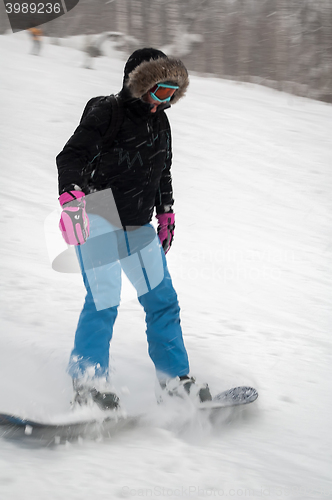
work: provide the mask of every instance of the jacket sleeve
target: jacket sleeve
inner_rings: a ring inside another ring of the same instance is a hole
[[[171,170],[172,160],[172,150],[171,131],[168,119],[165,114],[167,127],[165,127],[166,141],[166,153],[165,162],[160,181],[159,187],[156,194],[155,205],[157,214],[173,212],[172,207],[174,203],[173,195],[172,182]]]
[[[66,144],[63,149],[56,158],[58,172],[59,194],[73,188],[74,185],[79,186],[84,192],[84,187],[86,183],[85,174],[85,170],[91,161],[100,154],[102,146],[102,141],[105,134],[110,123],[111,118],[112,108],[102,103],[99,103],[90,109]]]

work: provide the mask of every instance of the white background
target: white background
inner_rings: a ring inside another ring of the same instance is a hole
[[[223,419],[213,429],[203,417],[187,421],[185,413],[156,409],[154,394],[154,370],[146,349],[144,316],[132,292],[125,285],[124,298],[115,328],[112,352],[115,385],[128,411],[150,410],[150,418],[136,428],[100,442],[88,441],[51,448],[31,447],[0,439],[0,500],[42,499],[181,498],[209,497],[224,498],[286,498],[291,499],[332,498],[331,463],[331,218],[332,106],[259,87],[192,75],[188,95],[168,112],[173,131],[176,238],[167,260],[180,301],[185,342],[189,353],[192,373],[201,381],[208,381],[213,393],[242,384],[255,386],[260,393],[257,403]],[[44,237],[44,219],[58,206],[55,158],[76,127],[86,102],[92,97],[116,92],[121,88],[124,60],[120,53],[94,61],[96,70],[83,69],[83,54],[73,48],[44,45],[40,58],[29,54],[31,42],[26,33],[0,36],[1,78],[1,228],[0,265],[2,301],[0,348],[0,410],[35,418],[59,419],[68,414],[72,388],[66,366],[85,292],[79,275],[56,274],[50,267]]]

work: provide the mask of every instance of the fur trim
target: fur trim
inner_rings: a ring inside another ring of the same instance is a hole
[[[169,58],[160,58],[156,59],[152,59],[149,61],[144,61],[135,68],[129,75],[125,85],[126,85],[133,97],[140,98],[145,94],[157,83],[161,83],[166,81],[174,83],[180,87],[174,94],[171,99],[170,104],[173,104],[185,95],[189,82],[188,73],[184,65],[180,60]]]

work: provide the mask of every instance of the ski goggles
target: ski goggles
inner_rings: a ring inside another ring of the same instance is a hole
[[[149,91],[150,96],[155,100],[161,103],[168,102],[170,101],[172,96],[174,95],[175,91],[179,89],[179,86],[170,83],[164,82],[166,83],[159,83],[152,87]]]

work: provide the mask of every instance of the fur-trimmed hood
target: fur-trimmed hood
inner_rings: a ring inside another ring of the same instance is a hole
[[[125,69],[124,85],[129,91],[133,98],[141,98],[145,94],[157,83],[168,82],[172,82],[180,87],[174,94],[171,99],[170,104],[174,104],[185,95],[189,82],[188,72],[183,63],[177,59],[169,58],[163,53],[155,49],[140,49],[133,54],[128,60]]]

